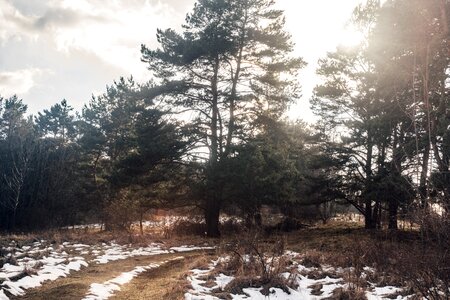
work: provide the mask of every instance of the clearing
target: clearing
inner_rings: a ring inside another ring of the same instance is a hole
[[[401,274],[406,271],[413,276],[424,276],[413,272],[422,266],[419,262],[415,268],[406,270],[403,262],[412,260],[412,253],[404,254],[420,241],[415,232],[401,232],[387,240],[382,232],[377,233],[364,230],[358,223],[333,222],[327,225],[318,225],[289,232],[264,233],[260,231],[244,231],[238,234],[229,234],[220,240],[206,239],[196,236],[157,236],[149,234],[103,232],[95,226],[80,227],[33,235],[3,236],[1,240],[0,299],[181,299],[192,300],[207,299],[419,299],[423,288],[420,284],[425,278],[416,282]],[[445,283],[436,278],[432,289],[437,297],[432,299],[445,299]],[[449,263],[441,262],[444,267]]]

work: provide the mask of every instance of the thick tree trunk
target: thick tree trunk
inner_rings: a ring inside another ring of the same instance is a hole
[[[221,206],[220,198],[217,192],[219,190],[217,184],[215,176],[218,170],[217,165],[219,161],[219,150],[218,129],[219,110],[218,103],[218,85],[219,57],[217,54],[214,60],[214,74],[211,80],[212,101],[211,110],[212,108],[210,143],[210,158],[209,162],[210,172],[208,172],[209,179],[213,184],[211,188],[214,190],[211,196],[207,196],[205,212],[206,230],[206,235],[209,237],[220,237],[219,224],[219,218]],[[222,152],[221,148],[220,152]]]
[[[380,200],[377,200],[375,203],[373,210],[372,217],[373,228],[380,229],[381,229],[381,204]]]
[[[219,224],[220,206],[220,202],[216,199],[209,199],[206,204],[205,216],[206,226],[206,233],[207,237],[220,237]]]
[[[368,229],[374,229],[375,227],[375,223],[373,219],[372,210],[372,203],[371,199],[366,199],[365,204],[365,215],[364,213],[365,221],[365,228]]]
[[[396,200],[394,198],[389,201],[389,219],[388,228],[393,230],[397,230],[398,228],[397,213],[398,215],[398,204]]]

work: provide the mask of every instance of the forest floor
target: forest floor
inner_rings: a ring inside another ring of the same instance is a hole
[[[31,235],[0,235],[0,300],[13,299],[182,299],[190,300],[207,299],[422,299],[419,294],[434,293],[437,299],[445,299],[446,295],[441,291],[442,284],[436,276],[426,277],[428,273],[422,271],[420,261],[428,261],[427,266],[436,263],[447,267],[448,261],[434,262],[431,250],[416,252],[412,250],[421,248],[416,231],[404,231],[394,234],[383,231],[375,232],[364,230],[359,223],[333,222],[326,225],[318,225],[285,233],[250,233],[230,234],[219,239],[207,239],[196,236],[157,236],[153,233],[141,235],[137,233],[107,233],[91,227],[60,230]],[[424,288],[422,282],[430,280]]]

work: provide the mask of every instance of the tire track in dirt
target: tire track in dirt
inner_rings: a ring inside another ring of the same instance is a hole
[[[133,279],[130,283],[126,285],[109,300],[179,300],[184,299],[184,295],[188,289],[190,285],[186,277],[191,268],[191,264],[197,260],[204,260],[208,261],[215,256],[213,251],[209,251],[204,253],[187,256],[183,253],[185,259],[171,262],[158,269],[151,270]]]
[[[92,283],[101,283],[107,281],[133,269],[137,266],[145,266],[154,263],[159,263],[166,260],[169,260],[182,255],[188,260],[206,253],[205,251],[194,251],[190,252],[161,254],[157,255],[132,257],[126,259],[108,262],[107,264],[92,264],[85,268],[77,272],[71,274],[67,277],[61,278],[54,281],[44,283],[41,287],[34,289],[27,290],[26,295],[15,297],[11,295],[10,299],[45,300],[52,299],[79,300],[85,297],[89,292],[90,287]],[[158,276],[160,270],[164,270],[180,263],[183,264],[182,262],[173,261],[156,269],[150,270],[141,274],[129,283],[121,287],[124,289],[138,279],[150,273],[154,276]],[[115,298],[118,299],[129,299],[127,298]],[[116,292],[119,296],[120,291]]]

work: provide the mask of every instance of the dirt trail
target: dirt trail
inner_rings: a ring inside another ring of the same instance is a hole
[[[164,281],[166,284],[170,281],[164,277],[169,276],[170,270],[178,272],[183,269],[185,261],[189,261],[196,257],[205,254],[205,251],[191,251],[193,252],[175,253],[147,256],[140,256],[116,261],[112,261],[106,264],[91,264],[87,267],[77,272],[73,272],[67,277],[45,283],[40,287],[35,289],[27,290],[25,295],[20,297],[12,297],[9,299],[28,299],[32,300],[43,299],[50,300],[48,299],[80,300],[86,296],[92,283],[102,283],[118,276],[124,272],[128,272],[138,266],[145,266],[154,263],[158,263],[181,256],[186,258],[182,261],[176,261],[170,262],[156,269],[150,270],[141,274],[130,282],[121,287],[121,291],[117,291],[117,296],[113,299],[162,299],[164,298],[147,297],[139,298],[140,293],[144,290],[149,290],[145,295],[153,295],[152,286],[161,292],[161,284],[156,286],[148,282],[149,277],[153,279],[159,278],[160,283]],[[136,297],[130,298],[132,290],[127,287],[133,285],[133,290],[136,284],[140,290],[135,291]],[[123,291],[128,291],[128,294]]]
[[[188,284],[183,275],[189,271],[188,268],[189,262],[201,255],[196,256],[190,256],[183,260],[174,261],[167,264],[158,269],[151,270],[142,274],[134,279],[128,284],[124,285],[114,296],[109,299],[113,300],[149,300],[175,300],[184,299],[184,294],[187,290],[186,285]]]

